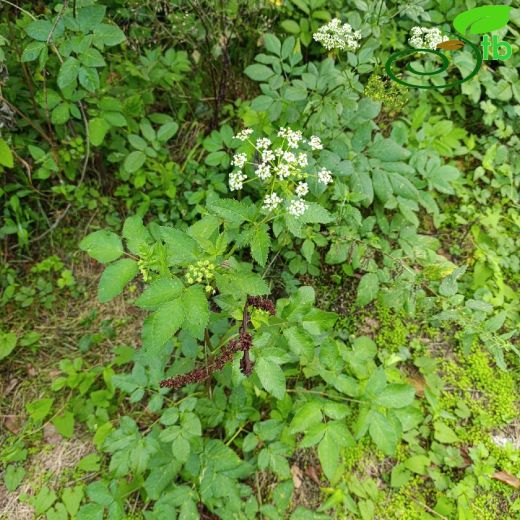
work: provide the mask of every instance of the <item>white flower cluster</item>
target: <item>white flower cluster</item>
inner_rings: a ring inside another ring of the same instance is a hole
[[[308,140],[304,138],[301,131],[284,127],[280,128],[274,141],[265,137],[248,139],[253,133],[252,129],[247,128],[240,131],[234,138],[250,143],[251,150],[249,154],[242,151],[234,154],[231,164],[237,169],[229,175],[229,186],[231,191],[241,190],[248,177],[243,168],[248,168],[252,174],[250,181],[258,179],[267,187],[268,191],[263,200],[263,209],[271,212],[280,207],[284,202],[288,212],[293,216],[302,216],[308,207],[303,199],[309,192],[309,187],[307,181],[308,177],[315,177],[319,183],[326,185],[332,183],[332,176],[331,172],[323,168],[313,175],[306,170],[309,164],[309,155],[315,151],[323,149],[321,139],[317,136],[311,136]],[[253,156],[251,160],[247,156]]]
[[[348,23],[342,24],[338,18],[335,18],[327,24],[319,28],[319,29],[313,36],[314,40],[320,43],[328,50],[337,49],[355,51],[359,46],[359,42],[361,35],[359,31],[353,31],[351,26]]]
[[[442,35],[441,31],[437,28],[428,28],[415,26],[411,30],[411,36],[408,41],[409,45],[415,48],[421,48],[436,49],[437,45],[442,42],[449,40],[447,36]]]

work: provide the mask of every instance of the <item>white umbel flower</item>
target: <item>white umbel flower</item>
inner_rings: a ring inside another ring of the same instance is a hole
[[[296,216],[300,216],[304,214],[306,209],[307,209],[307,205],[303,200],[299,199],[294,199],[290,202],[288,210],[291,215]]]
[[[297,162],[298,160],[298,165],[303,168],[307,166],[308,166],[308,158],[307,153],[301,152],[303,153],[299,153],[298,155]]]
[[[265,209],[269,211],[272,211],[277,208],[282,201],[282,198],[277,195],[276,193],[271,193],[273,194],[267,195],[265,196],[263,205],[263,209]]]
[[[247,175],[243,174],[239,169],[238,171],[232,172],[229,177],[229,187],[231,191],[237,191],[242,189],[243,185],[243,181],[247,179]]]
[[[328,185],[326,184],[332,183],[333,180],[332,175],[330,171],[324,168],[322,168],[318,173],[318,181],[323,184]]]
[[[247,161],[247,155],[244,153],[238,153],[233,156],[232,162],[232,166],[233,165],[239,168],[242,168]]]
[[[290,129],[287,129],[287,133],[288,145],[291,148],[297,148],[299,147],[299,143],[303,140],[302,132],[300,131],[294,131]]]
[[[282,158],[285,161],[290,164],[296,163],[297,161],[297,159],[294,153],[288,151],[283,153]]]
[[[295,192],[298,197],[303,197],[308,194],[309,189],[308,184],[305,182],[299,182],[297,186],[296,187]]]
[[[438,28],[428,28],[415,26],[411,30],[411,36],[408,41],[409,45],[415,48],[421,48],[436,49],[437,45],[449,39],[446,35],[445,37]]]
[[[256,141],[256,147],[261,150],[264,149],[264,150],[268,149],[271,144],[271,140],[268,138],[261,138]]]
[[[321,139],[317,136],[312,135],[309,141],[309,144],[312,150],[319,150],[323,149],[323,144],[322,146]]]
[[[276,173],[280,179],[284,179],[290,176],[291,175],[291,171],[289,165],[285,163],[280,163],[276,168]]]
[[[274,161],[275,159],[275,155],[273,151],[271,150],[266,150],[262,151],[262,162]]]
[[[319,29],[313,36],[314,40],[320,43],[328,50],[337,49],[355,51],[359,46],[358,40],[362,37],[359,31],[353,31],[352,28],[348,23],[342,24],[340,20],[335,17],[331,22],[319,28]]]
[[[249,128],[246,128],[242,130],[235,136],[235,139],[237,139],[241,141],[245,141],[253,132],[253,129]]]
[[[260,164],[256,170],[256,174],[261,180],[265,180],[271,177],[271,168],[269,164],[263,163],[261,164]]]

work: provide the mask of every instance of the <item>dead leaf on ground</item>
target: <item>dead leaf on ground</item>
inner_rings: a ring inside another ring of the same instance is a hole
[[[306,475],[314,481],[317,485],[321,486],[321,483],[319,478],[315,467],[313,466],[308,466],[305,471]]]
[[[59,444],[62,439],[62,437],[58,432],[55,427],[52,423],[46,423],[43,429],[43,435],[44,439],[47,443],[52,445]]]
[[[517,489],[520,488],[520,479],[519,479],[513,475],[505,471],[498,471],[500,472],[495,472],[492,476],[493,478]]]
[[[301,469],[295,464],[294,463],[291,467],[291,471],[294,487],[297,489],[301,487],[303,475]]]
[[[421,374],[417,373],[412,375],[408,377],[410,384],[412,384],[415,389],[417,395],[419,396],[423,396],[426,386],[426,382],[424,378]]]
[[[4,422],[5,427],[12,433],[16,435],[20,432],[21,428],[21,418],[22,417],[13,415],[14,416],[6,416],[6,418]]]

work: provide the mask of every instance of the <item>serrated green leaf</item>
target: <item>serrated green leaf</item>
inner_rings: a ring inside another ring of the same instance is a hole
[[[167,341],[172,338],[174,334],[178,331],[185,319],[183,302],[181,298],[177,298],[160,306],[158,310],[146,318],[144,324],[142,333],[143,337],[143,347],[148,351],[157,351],[162,348]]]
[[[88,235],[79,244],[80,249],[86,252],[89,256],[102,263],[109,263],[119,258],[124,252],[122,242],[119,236],[112,232],[105,230],[99,230]]]
[[[148,310],[155,310],[163,304],[179,297],[183,288],[182,282],[177,278],[159,278],[153,282],[148,286],[134,303],[137,307]]]
[[[379,279],[376,273],[366,273],[361,279],[359,283],[357,292],[356,301],[357,305],[366,305],[372,301],[376,297],[379,290]]]
[[[391,384],[386,386],[380,394],[375,398],[375,404],[388,408],[403,408],[409,405],[413,402],[415,394],[413,387],[406,384]]]
[[[261,358],[254,364],[254,370],[260,380],[261,383],[265,390],[278,399],[283,399],[285,392],[285,377],[282,369],[275,362],[265,358]]]
[[[146,246],[151,240],[151,235],[144,225],[141,217],[137,215],[126,218],[123,227],[122,234],[126,241],[127,248],[134,254],[139,255],[142,248]]]
[[[135,277],[139,270],[137,262],[133,259],[123,258],[107,266],[100,279],[98,287],[98,298],[101,303],[106,303],[121,293],[129,282]]]
[[[270,238],[268,232],[268,228],[267,224],[262,224],[258,226],[255,226],[253,234],[250,242],[251,254],[253,258],[259,265],[263,266],[266,264],[270,247]]]
[[[185,319],[183,326],[189,333],[198,339],[203,339],[205,330],[209,320],[209,307],[205,291],[203,289],[200,285],[193,285],[184,291],[182,298],[182,302],[184,311]]]
[[[380,413],[372,410],[370,414],[370,419],[369,432],[372,439],[378,448],[386,455],[391,456],[395,454],[398,439],[395,430],[387,418]]]

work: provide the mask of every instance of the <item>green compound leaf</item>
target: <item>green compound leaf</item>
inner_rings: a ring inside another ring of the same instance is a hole
[[[453,21],[453,25],[457,32],[461,34],[469,33],[470,34],[481,34],[493,31],[502,28],[508,23],[509,19],[510,6],[500,5],[495,6],[484,6],[471,9],[459,14]]]

